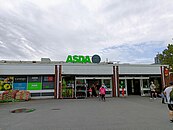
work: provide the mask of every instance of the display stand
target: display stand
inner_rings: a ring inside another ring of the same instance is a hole
[[[80,80],[82,79],[78,79],[77,81],[76,79],[76,84],[75,95],[77,99],[84,98],[88,97],[87,96],[87,87],[84,79]]]

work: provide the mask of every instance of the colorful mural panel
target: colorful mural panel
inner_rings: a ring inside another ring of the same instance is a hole
[[[1,76],[0,79],[0,91],[11,90],[12,90],[13,86],[14,77],[12,76]]]

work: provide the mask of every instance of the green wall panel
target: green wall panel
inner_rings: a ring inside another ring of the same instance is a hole
[[[33,83],[28,83],[28,90],[42,90],[42,83],[38,82],[31,82]]]

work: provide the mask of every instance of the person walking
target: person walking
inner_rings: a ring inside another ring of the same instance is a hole
[[[102,85],[99,90],[100,94],[102,100],[105,101],[105,97],[106,91],[105,87]]]
[[[156,87],[153,82],[151,82],[150,87],[150,92],[151,96],[150,99],[154,99],[152,98],[156,99]]]
[[[107,89],[106,85],[103,83],[102,82],[102,86],[106,89]]]
[[[161,102],[162,104],[166,104],[167,100],[166,95],[165,97],[164,91],[166,88],[166,86],[165,86],[162,91],[160,95],[161,97]]]
[[[168,104],[169,114],[169,118],[171,123],[173,123],[173,101],[169,100],[172,99],[170,97],[170,93],[173,93],[170,91],[173,91],[173,82],[170,82],[170,86],[166,88],[165,87],[164,93],[167,99],[167,102],[166,103]]]

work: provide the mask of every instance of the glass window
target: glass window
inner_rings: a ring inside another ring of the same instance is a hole
[[[104,79],[103,82],[107,88],[112,88],[111,84],[111,80],[109,79]]]
[[[147,79],[143,79],[143,88],[149,88],[149,80]]]
[[[54,89],[55,83],[54,85],[54,81],[55,77],[53,76],[49,76],[51,75],[47,76],[43,76],[42,81],[43,81],[42,84],[42,88],[43,90],[50,89]]]

